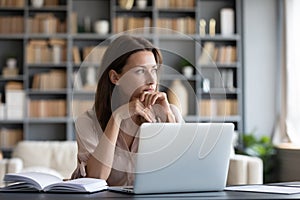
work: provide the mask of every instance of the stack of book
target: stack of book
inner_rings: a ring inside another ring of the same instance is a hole
[[[236,99],[223,99],[225,100],[219,99],[203,99],[199,101],[199,109],[200,116],[231,116],[236,115],[238,114],[238,110],[237,101]]]
[[[201,64],[209,64],[213,62],[214,62],[218,64],[228,64],[235,63],[237,59],[237,57],[236,46],[228,45],[217,45],[213,42],[205,42],[203,47],[201,50],[201,54],[198,61]]]
[[[1,128],[0,131],[0,147],[3,148],[10,148],[14,147],[17,143],[23,139],[23,131],[20,129],[15,129]]]
[[[178,0],[156,0],[155,3],[156,7],[159,8],[165,9],[174,8],[185,8],[183,9],[191,8],[195,7],[195,0],[184,0],[186,1]]]
[[[32,64],[37,63],[35,64],[46,63],[53,63],[57,64],[57,63],[66,61],[66,40],[52,39],[50,40],[31,40],[27,45],[26,49],[27,53],[27,58],[26,56],[27,62],[28,64]],[[57,51],[57,47],[61,49]],[[55,46],[56,48],[53,47]]]
[[[44,90],[42,91],[52,90],[65,89],[66,87],[67,82],[66,79],[66,72],[62,70],[50,70],[52,71],[41,73],[36,74],[33,76],[32,89]]]
[[[0,34],[13,34],[24,33],[24,17],[20,16],[0,16]]]
[[[0,0],[0,7],[18,7],[20,8],[25,6],[25,0]]]
[[[117,33],[122,32],[127,30],[131,30],[141,28],[148,28],[152,26],[152,19],[148,17],[133,17],[123,16],[119,16],[114,19],[113,24],[114,32]],[[149,29],[143,29],[143,33],[148,33]]]
[[[66,23],[65,21],[61,22],[60,19],[53,15],[53,13],[38,13],[33,17],[29,17],[27,20],[28,29],[30,33],[40,33],[49,34],[62,33],[66,33]]]
[[[8,82],[5,86],[5,92],[6,112],[6,118],[12,120],[18,120],[23,119],[24,115],[25,95],[25,93],[23,89],[23,84],[20,82]]]
[[[56,100],[29,100],[29,117],[37,118],[56,117],[65,117],[66,115],[66,100],[58,100],[54,99]]]
[[[178,18],[161,18],[157,20],[157,27],[171,29],[175,31],[176,31],[187,34],[195,34],[195,19],[191,17],[180,17]]]

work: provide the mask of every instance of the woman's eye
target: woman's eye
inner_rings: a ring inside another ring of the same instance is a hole
[[[143,69],[139,69],[135,71],[137,72],[135,73],[140,74],[142,74],[146,71]]]
[[[158,71],[158,69],[157,68],[153,68],[152,71],[153,73],[157,73]]]

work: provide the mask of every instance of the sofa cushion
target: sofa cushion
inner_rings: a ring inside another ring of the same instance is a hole
[[[51,147],[52,151],[50,168],[54,169],[59,172],[60,172],[63,177],[66,178],[70,178],[72,173],[74,169],[75,170],[77,162],[77,145],[76,141],[65,141],[63,142],[52,142]]]
[[[53,175],[62,179],[64,178],[60,173],[53,169],[46,167],[37,166],[33,166],[33,167],[24,168],[20,171],[23,172],[40,172]]]
[[[66,178],[70,178],[71,174],[76,167],[77,161],[77,146],[76,141],[23,141],[18,143],[13,153],[12,157],[22,159],[24,168],[37,167],[42,167],[54,170],[58,172],[62,177]]]
[[[25,168],[33,166],[37,166],[50,167],[52,153],[50,149],[50,144],[49,142],[31,141],[20,141],[16,146],[13,152],[12,157],[16,158],[20,158],[23,162],[23,167]]]

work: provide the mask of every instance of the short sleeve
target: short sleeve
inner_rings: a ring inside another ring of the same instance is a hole
[[[87,161],[91,154],[92,153],[93,153],[99,142],[99,139],[103,133],[97,120],[96,115],[93,109],[87,111],[80,116],[76,119],[75,124],[76,138],[78,146],[78,154],[77,156],[78,160],[78,164],[76,169],[73,173],[72,177],[75,178],[82,177],[86,176],[85,166],[86,166]]]

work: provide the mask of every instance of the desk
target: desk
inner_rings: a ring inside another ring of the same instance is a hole
[[[137,200],[148,199],[162,199],[166,200],[171,199],[203,199],[207,200],[212,199],[300,199],[300,194],[286,195],[272,194],[262,193],[240,192],[234,192],[230,191],[222,192],[213,192],[191,193],[162,194],[144,195],[135,195],[119,193],[106,191],[96,193],[88,194],[78,194],[47,193],[0,193],[0,200],[22,200],[26,199],[31,200],[79,200],[83,199],[86,200],[93,199],[97,200],[108,199],[133,199]]]

